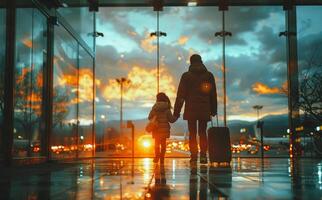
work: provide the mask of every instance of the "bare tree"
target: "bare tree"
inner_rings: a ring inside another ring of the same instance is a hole
[[[305,116],[310,116],[317,121],[321,123],[322,121],[322,64],[321,55],[319,55],[320,51],[321,44],[318,44],[311,48],[313,50],[309,52],[307,57],[299,62],[300,63],[299,82],[299,101],[297,105],[300,110],[304,112]],[[284,83],[280,89],[284,95],[288,96],[288,91],[287,82]]]
[[[311,116],[316,120],[321,123],[322,121],[322,67],[321,50],[322,44],[316,44],[309,49],[313,49],[311,51],[305,59],[301,63],[300,79],[299,94],[299,107],[305,114],[309,114]]]
[[[315,119],[321,123],[322,123],[322,72],[315,72],[310,76],[306,77],[300,82],[300,86],[299,91],[300,95],[299,104],[299,108],[304,112],[310,115]]]
[[[14,122],[16,128],[22,130],[23,137],[29,141],[29,146],[31,145],[32,139],[33,134],[37,128],[39,128],[41,120],[43,103],[43,83],[42,70],[38,71],[27,68],[23,68],[20,73],[16,71],[16,76],[14,90]],[[62,122],[66,117],[68,113],[69,96],[60,90],[62,88],[55,88],[54,91],[53,103],[54,101],[53,110],[53,127]],[[0,71],[0,108],[1,116],[4,116],[4,91],[3,93],[4,86],[3,75],[3,71]],[[28,153],[30,156],[30,148],[28,148]]]

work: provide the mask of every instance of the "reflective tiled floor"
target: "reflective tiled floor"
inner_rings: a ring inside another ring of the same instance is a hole
[[[322,161],[314,159],[303,159],[294,163],[288,159],[267,159],[263,162],[259,159],[234,159],[230,167],[206,166],[190,166],[189,159],[175,159],[167,158],[164,166],[154,165],[151,158],[135,159],[133,164],[131,159],[99,159],[57,164],[47,164],[29,167],[2,168],[0,176],[0,199],[127,199],[213,199],[318,199],[322,199]]]

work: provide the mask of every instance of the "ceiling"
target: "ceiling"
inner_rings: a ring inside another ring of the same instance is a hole
[[[89,6],[89,1],[99,1],[99,7],[152,7],[152,2],[157,0],[49,0],[52,1],[58,1],[65,4],[69,7],[85,7]],[[229,2],[229,6],[245,6],[274,5],[278,5],[282,6],[286,0],[225,0]],[[188,2],[192,1],[196,1],[199,6],[218,6],[221,0],[163,0],[165,6],[187,6]],[[322,0],[294,0],[296,3],[296,5],[322,5]],[[33,3],[32,2],[37,0],[16,0],[17,6],[20,7],[32,7]],[[7,1],[0,0],[0,7],[5,7],[5,2]],[[38,0],[40,2],[43,0]]]
[[[99,4],[99,6],[104,7],[143,7],[152,6],[152,4],[153,0],[98,0]],[[282,5],[286,1],[284,0],[228,0],[229,4],[229,5],[234,6],[247,5],[251,6],[252,5]],[[220,0],[164,0],[164,6],[187,6],[188,2],[191,1],[197,1],[199,7],[200,6],[218,6]],[[66,3],[69,7],[82,6],[88,6],[88,0],[62,0],[60,1]],[[301,5],[322,5],[322,1],[320,0],[296,0],[296,4]]]

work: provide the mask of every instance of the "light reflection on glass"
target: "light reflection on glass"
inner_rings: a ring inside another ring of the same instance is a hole
[[[68,32],[61,27],[55,28],[54,54],[55,60],[54,64],[53,81],[54,88],[53,95],[53,120],[52,125],[53,129],[52,140],[52,146],[62,146],[64,147],[62,151],[53,152],[52,156],[55,158],[75,157],[78,150],[77,143],[77,127],[79,122],[77,119],[77,105],[78,101],[77,94],[78,78],[77,47],[77,42],[70,36]]]
[[[288,176],[291,177],[291,161],[292,160],[288,159],[288,174],[289,172]]]
[[[104,184],[104,179],[102,178],[100,178],[100,186],[103,186]]]
[[[84,7],[80,7],[75,8],[69,7],[62,7],[57,10],[65,19],[72,27],[81,37],[93,51],[94,47],[94,36],[93,38],[94,30],[94,16],[93,12],[90,12],[88,8]]]
[[[0,12],[0,44],[3,44],[1,45],[0,46],[0,85],[3,85],[4,83],[4,75],[5,57],[6,51],[5,53],[6,39],[5,40],[6,36],[5,37],[6,30],[5,32],[6,22],[5,17],[6,13],[5,9],[2,9],[1,7]],[[3,117],[3,112],[1,109],[0,114],[0,137],[2,137],[3,125],[3,121],[2,123]],[[1,90],[0,95],[0,99],[2,99],[3,99],[4,94]],[[4,102],[1,100],[0,103],[0,107],[3,108],[4,106]],[[1,145],[0,148],[2,148]],[[1,151],[0,154],[2,153]],[[16,133],[15,131],[14,133]]]
[[[322,163],[319,163],[317,167],[318,169],[318,184],[320,185],[320,189],[322,189]]]
[[[176,160],[173,160],[172,163],[172,178],[175,183],[175,178],[176,164]]]
[[[38,10],[29,8],[23,9],[17,9],[16,32],[16,55],[15,59],[16,64],[15,71],[15,85],[14,122],[14,149],[13,154],[18,157],[33,156],[38,156],[38,154],[41,150],[41,130],[40,128],[42,112],[43,72],[46,61],[44,52],[46,48],[46,36],[42,33],[46,32],[46,19]]]
[[[144,177],[144,182],[149,182],[150,178],[151,161],[151,159],[149,158],[144,158],[143,161]]]

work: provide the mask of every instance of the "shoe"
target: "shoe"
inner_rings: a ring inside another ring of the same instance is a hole
[[[208,162],[207,157],[200,157],[200,164],[207,164]]]
[[[158,163],[159,159],[160,158],[156,157],[153,159],[153,163]]]

